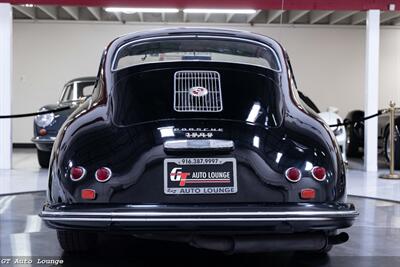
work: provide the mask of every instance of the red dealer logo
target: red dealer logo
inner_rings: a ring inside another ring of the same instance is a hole
[[[180,167],[176,167],[172,169],[170,173],[170,180],[176,182],[180,181],[179,186],[185,186],[187,177],[191,174],[188,172],[184,172],[180,171],[183,169]]]
[[[229,172],[183,172],[181,167],[176,167],[171,170],[169,175],[170,181],[175,182],[179,182],[179,187],[183,187],[188,184],[223,184],[230,183],[231,181]]]

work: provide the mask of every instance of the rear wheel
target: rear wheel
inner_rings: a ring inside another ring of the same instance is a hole
[[[82,252],[87,251],[95,247],[96,247],[97,243],[98,237],[96,233],[83,232],[77,231],[67,231],[57,230],[57,237],[60,245],[64,251],[71,252]]]
[[[399,136],[395,136],[394,151],[394,166],[396,170],[400,170],[400,143]],[[384,148],[385,156],[388,162],[390,163],[390,148],[389,131],[386,131],[384,139]]]
[[[333,246],[334,245],[327,245],[326,247],[320,250],[314,252],[317,254],[321,254],[320,255],[326,254],[330,252]]]
[[[39,164],[42,168],[48,168],[49,166],[49,164],[51,152],[45,151],[44,151],[37,149],[37,156]]]
[[[364,116],[364,112],[359,110],[357,110],[349,113],[346,118],[345,121],[358,121],[354,123],[347,126],[347,145],[346,152],[348,157],[352,157],[361,158],[363,155],[362,148],[363,150],[364,130],[364,122],[360,121]]]
[[[359,144],[360,137],[363,133],[363,128],[364,128],[362,123],[357,123],[353,125],[355,126],[349,127],[347,138],[347,147],[346,152],[348,157],[352,157],[361,158],[363,154],[360,150],[361,150],[361,148]]]

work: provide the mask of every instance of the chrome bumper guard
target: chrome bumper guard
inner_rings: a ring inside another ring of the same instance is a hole
[[[35,137],[30,140],[34,143],[47,144],[52,144],[54,143],[56,138],[54,137],[50,137],[49,139],[45,139],[37,137]]]
[[[225,222],[242,222],[246,221],[271,222],[320,221],[325,221],[350,218],[356,217],[359,213],[355,210],[349,210],[347,211],[286,211],[280,212],[276,211],[270,212],[138,212],[87,212],[53,211],[42,211],[40,215],[44,221],[76,221],[93,222],[97,221],[106,222]]]

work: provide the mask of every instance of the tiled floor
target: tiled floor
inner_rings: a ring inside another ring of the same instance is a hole
[[[13,170],[0,170],[0,195],[2,194],[31,191],[46,190],[47,184],[47,170],[39,167],[36,158],[36,154],[34,149],[15,149],[13,159]],[[366,172],[362,171],[362,163],[358,160],[351,160],[349,166],[347,178],[348,184],[347,188],[348,194],[353,195],[370,197],[383,199],[400,201],[400,180],[391,180],[379,179],[378,176],[381,173],[387,173],[388,171],[387,167],[384,162],[380,162],[380,166],[382,169],[378,172]]]
[[[379,161],[379,172],[367,172],[363,171],[363,164],[361,159],[350,159],[348,168],[347,177],[347,186],[348,194],[352,195],[376,198],[390,200],[400,201],[400,180],[391,180],[378,178],[379,175],[389,173],[388,165],[384,159],[380,158]]]
[[[32,149],[14,149],[13,158],[13,170],[0,170],[0,195],[4,194],[22,192],[35,191],[42,190],[46,190],[47,184],[47,169],[41,169],[38,164],[36,157],[36,150]]]

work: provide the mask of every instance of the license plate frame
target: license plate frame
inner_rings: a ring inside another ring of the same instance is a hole
[[[237,164],[235,158],[220,158],[216,157],[196,158],[189,157],[187,158],[170,158],[164,159],[164,194],[171,195],[209,195],[234,194],[238,192],[237,179]],[[203,172],[199,170],[204,169]]]

